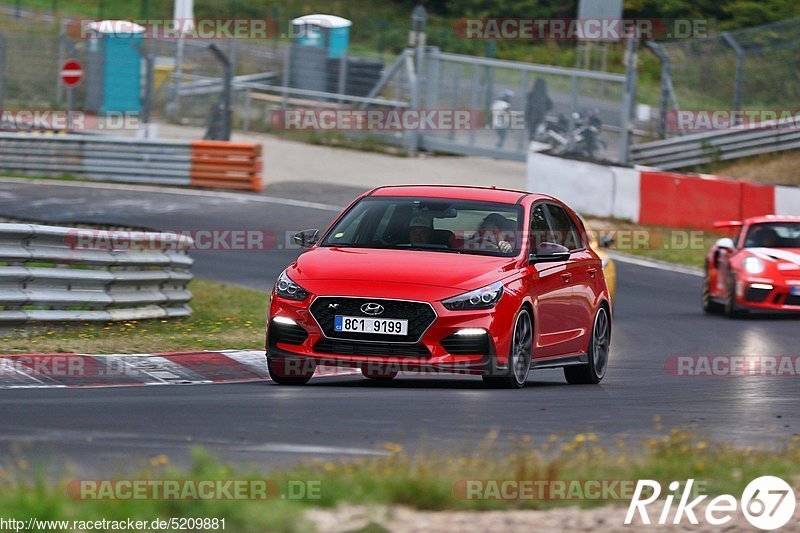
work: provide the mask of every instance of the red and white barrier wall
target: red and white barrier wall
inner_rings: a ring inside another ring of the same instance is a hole
[[[527,190],[555,196],[581,213],[592,216],[628,219],[638,223],[681,228],[712,229],[714,221],[733,220],[767,214],[800,215],[800,188],[794,187],[756,184],[720,177],[704,175],[691,176],[643,168],[631,169],[570,160],[532,152],[528,154]]]

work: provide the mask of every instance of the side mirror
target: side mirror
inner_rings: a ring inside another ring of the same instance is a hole
[[[294,235],[294,242],[301,247],[305,248],[309,248],[316,243],[319,235],[319,230],[315,229],[308,229],[303,231],[299,232]]]
[[[571,253],[569,249],[564,246],[555,243],[547,242],[542,242],[538,247],[535,253],[529,255],[529,263],[537,263],[556,262],[567,261],[570,257]]]
[[[718,249],[731,250],[735,248],[734,241],[730,238],[721,238],[714,244]]]

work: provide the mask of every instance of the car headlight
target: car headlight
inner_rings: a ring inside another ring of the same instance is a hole
[[[300,301],[304,300],[308,297],[309,293],[289,278],[284,270],[280,275],[275,286],[275,292],[277,296],[288,299]]]
[[[496,282],[488,286],[468,292],[446,300],[441,301],[448,310],[459,310],[488,309],[494,307],[500,299],[503,293],[503,282]]]
[[[764,270],[764,262],[760,259],[754,256],[750,256],[744,259],[744,269],[750,274],[761,274]]]

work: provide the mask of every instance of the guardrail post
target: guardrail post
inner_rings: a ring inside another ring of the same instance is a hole
[[[5,38],[0,34],[0,109],[4,109],[4,105],[6,78],[6,68],[5,53],[6,49],[5,42]]]
[[[629,33],[628,38],[627,48],[625,56],[626,68],[625,88],[621,113],[621,136],[618,159],[621,165],[627,165],[629,160],[630,143],[632,131],[631,119],[635,103],[638,62],[638,36]]]
[[[418,109],[419,103],[419,89],[417,79],[417,75],[415,71],[413,58],[410,56],[406,56],[406,69],[411,89],[411,109]],[[419,147],[419,139],[418,132],[412,130],[407,132],[408,151],[413,153],[417,151]]]
[[[284,50],[284,58],[282,72],[282,88],[283,96],[281,104],[281,109],[285,109],[288,107],[289,89],[291,81],[291,64],[292,56],[291,52],[292,46],[291,44],[286,44]]]
[[[426,51],[427,69],[427,83],[425,100],[424,104],[428,109],[438,107],[440,78],[440,61],[436,55],[439,50],[435,47],[427,47]]]
[[[663,138],[667,136],[666,121],[670,100],[675,110],[677,110],[678,106],[671,77],[671,62],[668,55],[664,51],[662,47],[655,41],[647,41],[646,46],[654,53],[661,63],[661,90],[659,112],[659,118],[658,133]]]
[[[721,32],[720,35],[725,42],[732,48],[736,57],[735,76],[732,108],[734,112],[740,111],[741,105],[741,95],[743,79],[743,74],[745,53],[744,50],[729,32]],[[738,114],[734,113],[734,118]],[[737,120],[734,125],[739,121]]]
[[[213,140],[230,140],[231,130],[231,91],[233,74],[232,71],[232,65],[227,56],[214,44],[210,44],[209,49],[222,64],[224,69],[224,74],[223,89],[220,102],[215,107],[214,117],[221,112],[221,116],[218,125],[214,123],[212,116],[212,122],[205,138]]]
[[[149,137],[149,126],[152,101],[154,78],[154,74],[155,54],[146,52],[140,44],[136,44],[136,49],[145,63],[145,90],[142,105],[142,111],[141,122],[143,126],[143,135],[145,138]]]
[[[346,95],[346,81],[348,61],[348,57],[346,51],[340,59],[339,69],[338,76],[338,85],[337,90],[340,95]],[[343,99],[339,98],[338,102],[340,105],[343,103]]]
[[[413,69],[414,75],[411,81],[411,108],[416,111],[419,111],[421,106],[421,77],[423,70],[423,62],[425,50],[425,30],[427,19],[427,14],[425,9],[421,4],[417,4],[412,11],[412,29],[411,34],[415,48],[415,58],[413,64]],[[409,140],[409,151],[413,153],[419,151],[420,137],[420,130],[410,131]]]

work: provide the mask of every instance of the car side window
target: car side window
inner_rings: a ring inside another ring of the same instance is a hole
[[[531,250],[535,251],[542,242],[550,241],[551,237],[551,232],[545,211],[544,204],[539,204],[534,207],[531,213],[530,238],[531,242]]]
[[[584,247],[580,234],[574,222],[564,209],[558,206],[548,204],[547,208],[550,215],[553,226],[553,242],[563,245],[572,251],[580,249]]]

